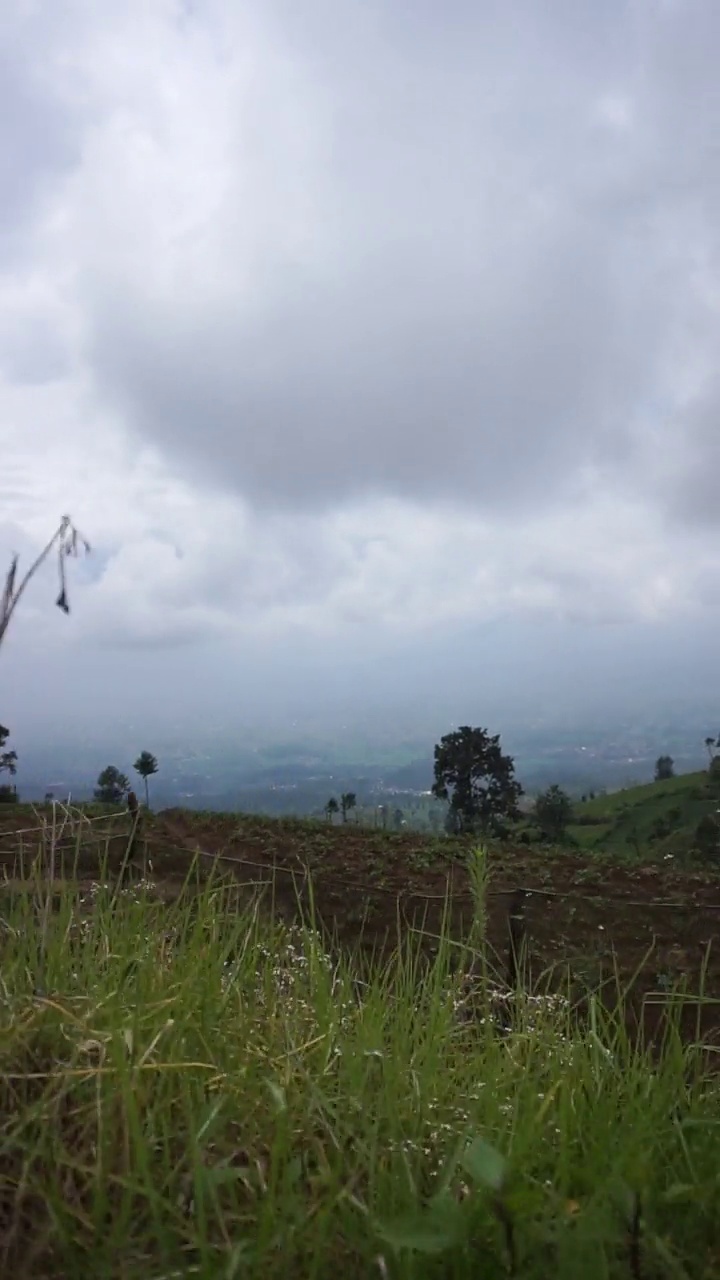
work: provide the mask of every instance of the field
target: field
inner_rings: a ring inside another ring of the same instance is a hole
[[[705,771],[673,777],[661,782],[626,789],[575,805],[576,822],[570,827],[570,834],[583,848],[633,860],[656,861],[662,858],[684,861],[695,845],[697,824],[704,818],[716,816],[720,808],[720,785]]]
[[[491,1277],[720,1277],[719,1087],[714,1069],[720,970],[713,943],[720,907],[720,879],[709,870],[498,845],[479,863],[460,842],[296,821],[170,811],[145,818],[128,867],[129,817],[15,807],[0,815],[1,952],[0,1274],[44,1277],[286,1276]],[[511,996],[502,995],[511,903],[522,929],[523,979]]]

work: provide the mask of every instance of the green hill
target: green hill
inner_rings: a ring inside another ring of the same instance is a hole
[[[720,817],[720,778],[717,772],[700,771],[596,797],[575,805],[575,820],[568,832],[584,849],[643,858],[687,858],[697,851],[711,855],[712,829],[708,820],[717,822]],[[698,832],[698,826],[704,818],[711,834]],[[720,826],[717,839],[720,844]]]

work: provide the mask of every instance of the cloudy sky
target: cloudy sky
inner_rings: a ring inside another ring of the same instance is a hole
[[[341,654],[425,676],[444,651],[438,637],[489,635],[484,658],[548,627],[548,652],[580,665],[601,634],[655,636],[659,647],[716,631],[720,616],[720,94],[720,5],[710,0],[328,0],[126,0],[18,0],[0,9],[0,551],[31,556],[67,510],[93,544],[93,557],[73,572],[70,620],[51,607],[54,567],[36,585],[3,651],[7,702],[51,710],[59,682],[77,707],[88,700],[87,672],[115,669],[141,691],[210,683],[220,699],[250,657],[286,691],[314,654],[341,673]]]

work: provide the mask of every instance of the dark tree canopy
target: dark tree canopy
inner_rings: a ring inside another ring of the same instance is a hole
[[[498,828],[504,820],[519,817],[518,800],[524,791],[514,776],[514,760],[501,752],[499,735],[490,736],[486,729],[463,726],[443,737],[434,752],[434,782],[431,793],[439,799],[449,800],[448,829],[456,833],[480,831],[487,832]]]
[[[6,771],[12,776],[16,775],[17,753],[13,750],[7,751],[3,750],[10,735],[10,731],[4,725],[0,725],[0,772]]]
[[[349,811],[357,806],[356,793],[349,792],[341,794],[340,807],[343,822],[347,822],[347,816]]]
[[[697,851],[703,858],[715,861],[720,855],[720,826],[715,818],[711,814],[706,814],[700,820],[695,830],[695,843]]]
[[[148,751],[142,751],[134,763],[134,769],[140,776],[144,782],[147,806],[149,807],[149,789],[148,782],[149,778],[158,772],[158,762],[156,757]]]
[[[674,762],[671,756],[667,755],[662,755],[656,760],[655,769],[655,781],[660,781],[667,780],[674,777]]]
[[[544,835],[551,839],[561,839],[573,817],[572,802],[566,792],[555,783],[544,792],[538,796],[535,803],[534,814],[537,823]]]
[[[96,800],[102,803],[116,804],[121,802],[129,790],[129,778],[114,766],[109,765],[100,773],[94,795]]]

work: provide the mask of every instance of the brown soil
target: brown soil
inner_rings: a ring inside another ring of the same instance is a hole
[[[250,897],[262,885],[272,894],[275,910],[290,917],[312,902],[321,923],[338,945],[369,951],[398,941],[398,930],[423,929],[429,949],[446,913],[453,937],[466,937],[473,913],[466,867],[448,851],[463,855],[463,842],[435,841],[414,833],[393,834],[359,827],[171,810],[144,817],[132,859],[136,866],[151,858],[153,879],[167,896],[176,894],[196,853],[203,876],[215,868],[234,878],[241,898]],[[669,862],[643,866],[622,865],[570,853],[533,851],[525,847],[498,847],[491,851],[488,932],[494,951],[503,959],[508,951],[508,912],[518,887],[527,890],[521,920],[533,977],[553,967],[592,987],[616,971],[624,984],[635,978],[636,1006],[643,1004],[643,1024],[656,1031],[665,989],[684,980],[690,992],[704,991],[703,1005],[686,1004],[682,1019],[688,1036],[720,1032],[720,954],[713,943],[720,919],[720,875],[676,868]],[[93,823],[80,843],[74,838],[61,841],[55,857],[54,875],[80,881],[98,877],[102,849],[106,849],[111,870],[117,871],[127,850],[131,819],[126,815]],[[38,831],[21,836],[17,832],[38,822],[26,813],[0,813],[0,865],[6,877],[23,879],[38,848]],[[18,842],[24,844],[24,857],[18,859]],[[46,840],[44,874],[49,872]]]

